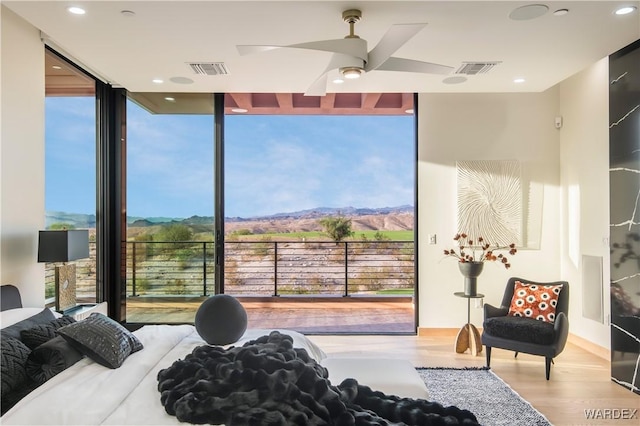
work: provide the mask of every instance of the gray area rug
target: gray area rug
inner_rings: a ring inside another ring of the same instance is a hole
[[[488,426],[541,426],[550,425],[549,421],[539,412],[523,399],[503,381],[490,370],[483,368],[454,369],[450,368],[417,368],[418,372],[425,382],[430,395],[429,399],[447,406],[454,405],[462,409],[466,409],[475,414],[480,424]]]

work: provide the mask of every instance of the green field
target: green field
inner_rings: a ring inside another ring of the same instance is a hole
[[[273,233],[267,233],[256,235],[241,235],[241,239],[271,238],[295,240],[297,239],[316,240],[330,240],[327,236],[321,232],[317,231],[312,231],[308,232]],[[389,239],[391,241],[413,241],[414,235],[414,231],[378,231],[369,230],[365,231],[355,231],[354,236],[348,239],[347,241],[360,241],[364,239],[363,234],[367,240],[375,240],[375,234],[379,232]]]

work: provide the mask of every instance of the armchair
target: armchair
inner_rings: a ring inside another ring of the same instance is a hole
[[[551,364],[554,358],[562,352],[567,341],[569,325],[568,321],[569,285],[567,281],[561,281],[542,283],[537,283],[517,277],[513,277],[508,280],[500,307],[496,307],[489,304],[484,304],[484,319],[481,339],[486,348],[486,363],[489,368],[492,347],[515,351],[515,357],[521,352],[545,357],[546,379],[549,380]],[[544,289],[549,291],[541,292],[540,301],[528,290]],[[514,288],[519,296],[514,299]],[[542,286],[561,286],[562,287],[544,287]],[[555,303],[555,315],[552,308]],[[533,308],[528,305],[533,302]]]

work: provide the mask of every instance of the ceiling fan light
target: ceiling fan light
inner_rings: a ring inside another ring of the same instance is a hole
[[[359,78],[362,72],[362,69],[357,67],[346,67],[340,70],[345,79],[355,79]]]

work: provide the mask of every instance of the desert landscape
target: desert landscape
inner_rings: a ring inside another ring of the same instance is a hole
[[[227,218],[225,222],[225,293],[248,296],[269,296],[285,294],[334,295],[374,294],[379,291],[409,291],[413,289],[414,252],[413,241],[414,214],[411,205],[396,208],[374,209],[319,209],[254,218]],[[214,293],[214,273],[213,217],[194,216],[186,219],[148,218],[132,218],[127,229],[127,293],[132,296],[163,296],[205,295]],[[95,291],[95,243],[90,243],[91,257],[85,260],[76,261],[78,296],[90,298]],[[322,233],[320,218],[337,214],[351,219],[353,236],[338,244]],[[191,231],[192,238],[187,242],[162,242],[154,238],[166,227],[177,224],[183,225]],[[47,284],[49,296],[53,296],[53,266],[48,264]],[[72,226],[90,224],[91,220],[74,214]],[[89,229],[91,242],[95,242],[95,225]],[[69,218],[58,213],[53,220],[62,221]]]

